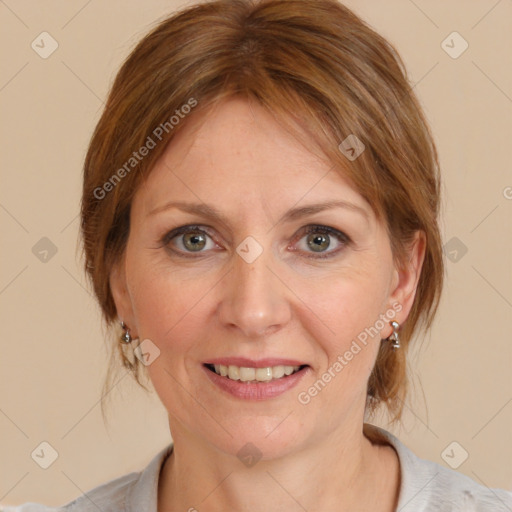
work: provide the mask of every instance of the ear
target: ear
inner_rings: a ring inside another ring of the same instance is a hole
[[[395,268],[393,276],[388,306],[397,312],[395,319],[400,325],[405,322],[411,310],[415,297],[425,255],[426,245],[426,237],[424,231],[418,230],[415,235],[407,250],[407,252],[403,266]],[[394,331],[389,324],[383,332],[383,338],[387,337]]]
[[[128,327],[133,338],[137,338],[137,327],[135,323],[135,317],[133,313],[133,309],[130,295],[127,287],[125,267],[125,259],[124,256],[114,264],[110,273],[109,282],[117,313],[119,320],[124,322],[127,327]]]

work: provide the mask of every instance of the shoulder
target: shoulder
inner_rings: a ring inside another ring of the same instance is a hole
[[[140,475],[140,473],[135,472],[117,478],[96,487],[88,491],[76,499],[60,507],[51,507],[36,503],[29,502],[18,506],[10,507],[0,507],[0,512],[85,512],[102,510],[103,512],[118,510],[124,510],[124,505],[127,494]]]
[[[51,507],[36,503],[29,502],[16,506],[0,506],[0,512],[99,512],[117,512],[121,511],[132,512],[138,512],[142,510],[149,512],[156,512],[157,498],[157,487],[160,470],[163,462],[172,449],[172,444],[163,449],[155,456],[144,470],[140,472],[133,472],[111,480],[86,492],[74,500],[59,507]]]
[[[443,512],[504,512],[512,512],[512,492],[500,489],[494,489],[481,484],[462,474],[433,462],[419,458],[412,454],[412,459],[403,469],[403,512],[410,511],[436,510]]]
[[[377,429],[380,434],[396,451],[400,460],[401,476],[401,483],[398,509],[402,512],[428,512],[432,511],[451,512],[512,512],[512,492],[506,490],[490,488],[475,481],[463,474],[430,461],[419,458],[394,436],[383,429]]]

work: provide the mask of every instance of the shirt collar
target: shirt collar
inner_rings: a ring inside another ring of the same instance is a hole
[[[141,472],[139,477],[129,492],[125,506],[127,512],[139,512],[142,510],[149,512],[157,512],[158,487],[160,472],[165,461],[172,451],[173,447],[173,442],[160,451],[150,462],[146,468]]]
[[[400,468],[400,485],[398,502],[396,510],[403,512],[411,510],[419,511],[417,498],[424,500],[431,495],[432,489],[435,485],[435,479],[439,473],[440,467],[433,462],[421,459],[402,443],[399,439],[389,432],[379,427],[367,424],[365,424],[365,430],[368,428],[373,431],[388,444],[393,447],[398,456]]]
[[[165,461],[173,449],[173,442],[157,453],[140,475],[138,479],[132,487],[127,497],[126,512],[139,512],[143,510],[150,512],[157,512],[158,487],[160,472]],[[374,435],[393,447],[398,455],[401,476],[400,481],[399,500],[397,510],[402,510],[411,501],[415,498],[416,494],[422,490],[414,480],[410,470],[414,473],[414,469],[425,470],[423,466],[418,466],[419,459],[393,435],[384,429],[365,423],[365,432],[372,431]],[[430,475],[425,475],[421,482],[428,485],[436,473],[432,470]]]

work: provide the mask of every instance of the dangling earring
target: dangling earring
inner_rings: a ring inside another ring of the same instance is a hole
[[[122,320],[120,323],[122,328],[124,332],[122,333],[120,338],[122,342],[129,343],[132,341],[132,338],[130,334],[129,329]]]
[[[392,342],[392,346],[395,350],[396,349],[400,348],[400,341],[399,337],[398,330],[400,326],[398,322],[394,321],[391,321],[390,324],[393,329],[393,333],[385,340]]]

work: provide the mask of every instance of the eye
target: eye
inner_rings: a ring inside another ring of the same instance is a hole
[[[195,257],[184,253],[204,252],[203,250],[207,245],[208,240],[210,236],[206,231],[198,226],[193,226],[189,225],[177,228],[171,231],[164,236],[162,240],[162,245],[169,248],[173,252],[185,257]],[[177,251],[171,246],[178,246]]]
[[[302,235],[299,241],[305,240],[305,248],[301,248],[301,252],[311,252],[315,254],[308,256],[308,258],[323,259],[331,257],[341,251],[341,250],[352,241],[347,235],[336,229],[327,226],[317,225],[313,225],[304,227],[301,233]],[[191,254],[205,252],[203,249],[212,249],[212,246],[208,247],[208,241],[215,245],[207,231],[200,226],[192,225],[187,225],[175,229],[166,234],[161,240],[162,246],[166,247],[174,253],[184,257],[196,257]],[[334,236],[337,239],[338,243],[342,247],[337,250],[325,252],[331,245],[331,240]],[[319,255],[324,253],[327,255]]]
[[[308,258],[323,259],[331,257],[339,252],[347,245],[351,242],[351,239],[344,233],[336,229],[327,226],[317,225],[312,225],[304,228],[305,236],[304,234],[300,240],[305,239],[305,248],[304,252],[312,252],[317,254],[308,256]],[[341,246],[340,249],[327,252],[326,251],[331,245],[332,236],[336,238]]]

